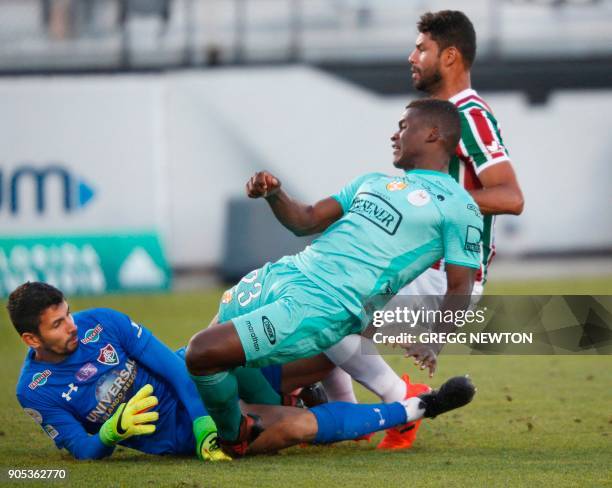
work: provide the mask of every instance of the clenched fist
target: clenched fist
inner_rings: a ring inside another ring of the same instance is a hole
[[[281,182],[273,175],[265,171],[258,172],[250,178],[246,185],[246,192],[248,197],[253,198],[258,198],[262,197],[266,198],[271,196],[278,192],[281,186]]]

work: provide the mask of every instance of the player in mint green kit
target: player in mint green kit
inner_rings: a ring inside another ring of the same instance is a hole
[[[447,101],[429,99],[412,102],[407,108],[393,137],[394,166],[407,171],[400,177],[371,173],[355,179],[338,194],[310,206],[293,201],[282,189],[278,179],[266,172],[257,173],[246,185],[249,197],[265,197],[279,220],[297,234],[324,233],[301,253],[267,264],[245,276],[237,285],[224,294],[216,323],[192,337],[186,355],[186,363],[207,408],[217,425],[224,450],[234,456],[243,455],[258,429],[253,418],[241,416],[236,398],[238,389],[234,368],[263,366],[312,356],[328,348],[350,333],[359,333],[368,322],[368,309],[379,308],[399,290],[442,257],[446,260],[449,285],[448,295],[464,295],[468,301],[480,260],[482,218],[472,198],[447,174],[448,162],[460,138],[460,120],[456,108]]]

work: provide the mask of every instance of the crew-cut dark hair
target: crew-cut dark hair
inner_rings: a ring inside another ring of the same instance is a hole
[[[457,48],[463,57],[466,68],[470,68],[474,61],[476,53],[476,34],[473,25],[467,16],[462,11],[447,10],[443,10],[434,13],[430,12],[423,14],[417,24],[418,31],[422,33],[428,33],[434,41],[438,44],[440,51],[452,46]]]
[[[406,109],[413,109],[418,111],[418,115],[427,123],[432,127],[437,127],[440,134],[444,141],[444,146],[449,156],[453,155],[461,137],[461,122],[459,113],[454,104],[448,101],[428,98],[413,101],[407,105]]]
[[[40,315],[49,307],[61,304],[64,300],[64,296],[62,292],[56,288],[48,284],[40,282],[26,282],[18,287],[10,294],[7,305],[7,309],[12,323],[19,334],[28,333],[39,334]]]

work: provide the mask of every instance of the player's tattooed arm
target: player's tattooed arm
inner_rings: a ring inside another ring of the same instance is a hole
[[[246,193],[249,198],[265,198],[279,222],[297,236],[304,236],[319,233],[323,231],[344,214],[342,208],[335,198],[328,197],[312,205],[304,204],[290,197],[282,188],[280,180],[266,171],[261,171],[252,176],[246,184]]]
[[[483,170],[478,176],[483,188],[470,191],[471,195],[479,206],[482,214],[509,214],[518,215],[522,213],[524,204],[524,200],[522,192],[511,164],[507,160],[493,165]]]

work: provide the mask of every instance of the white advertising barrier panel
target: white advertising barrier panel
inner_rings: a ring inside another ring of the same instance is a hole
[[[222,257],[228,198],[244,196],[244,183],[253,172],[264,167],[278,176],[290,192],[307,203],[331,195],[357,175],[371,171],[392,172],[390,138],[410,97],[380,97],[306,66],[257,69],[226,69],[153,75],[0,79],[0,136],[3,150],[0,160],[0,215],[3,237],[133,233],[152,233],[163,238],[172,267],[218,266]],[[520,94],[483,94],[496,113],[526,197],[525,213],[518,218],[501,216],[498,226],[498,248],[502,253],[540,252],[608,247],[612,237],[609,155],[612,151],[607,129],[612,123],[612,92],[558,92],[546,106],[530,106]]]
[[[225,69],[207,73],[173,74],[168,81],[168,154],[170,158],[170,213],[173,239],[170,243],[171,263],[182,265],[202,264],[215,265],[221,257],[226,214],[223,204],[228,198],[244,195],[244,183],[254,171],[264,168],[279,176],[291,193],[307,202],[312,202],[336,192],[357,175],[371,171],[396,172],[391,163],[390,137],[405,106],[414,96],[380,97],[324,73],[304,67],[262,69]],[[549,252],[610,248],[612,240],[612,194],[608,189],[612,176],[610,157],[612,150],[608,129],[612,124],[612,91],[576,91],[555,93],[545,106],[531,106],[521,93],[482,93],[495,112],[525,195],[525,211],[520,217],[500,216],[497,222],[497,246],[500,253]]]
[[[226,225],[228,198],[245,196],[245,182],[257,170],[266,169],[280,178],[286,188],[298,198],[311,202],[339,191],[348,181],[367,171],[393,171],[389,138],[395,129],[402,106],[391,114],[382,99],[322,72],[304,67],[260,69],[227,69],[204,73],[175,74],[168,78],[168,140],[167,153],[169,158],[171,234],[169,253],[173,265],[188,266],[197,263],[217,266],[223,255],[223,235]]]
[[[560,91],[552,94],[547,104],[540,106],[530,106],[520,94],[489,97],[502,127],[504,137],[525,195],[525,209],[520,217],[501,216],[498,220],[498,247],[501,253],[546,252],[598,249],[612,249],[612,193],[609,188],[612,181],[612,140],[609,135],[612,124],[612,90],[600,91],[580,91]]]
[[[153,78],[41,78],[0,80],[0,136],[2,150],[0,160],[0,217],[2,224],[0,244],[0,295],[5,294],[16,284],[27,279],[42,279],[63,284],[67,291],[92,293],[125,289],[154,289],[168,286],[168,272],[158,233],[164,223],[164,192],[163,82]]]

